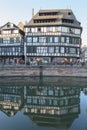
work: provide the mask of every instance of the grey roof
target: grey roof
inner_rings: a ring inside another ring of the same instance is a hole
[[[56,26],[60,25],[75,26],[73,27],[77,26],[75,27],[80,27],[80,23],[76,18],[71,9],[58,9],[60,10],[56,9],[54,10],[40,10],[36,13],[37,14],[32,17],[32,19],[24,26],[51,26],[56,25]],[[68,20],[71,21],[69,20],[73,21],[71,23],[69,22],[64,22],[61,20]],[[46,21],[47,20],[49,21]]]
[[[18,27],[14,24],[10,22],[7,22],[6,24],[0,27],[0,29],[4,29],[2,30],[7,29],[18,29]]]

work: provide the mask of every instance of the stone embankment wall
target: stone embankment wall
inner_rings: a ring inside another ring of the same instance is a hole
[[[7,66],[4,66],[0,67],[0,74],[1,78],[3,76],[65,76],[80,77],[87,77],[87,67],[83,66],[85,67],[81,67],[77,66],[75,67],[73,66],[49,66],[51,67],[45,66],[33,66],[35,67],[27,66],[14,66],[16,67],[12,66],[12,67]]]

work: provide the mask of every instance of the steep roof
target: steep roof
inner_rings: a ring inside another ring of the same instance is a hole
[[[59,25],[63,24],[61,25],[73,26],[80,27],[80,22],[78,21],[77,20],[71,9],[60,9],[58,10],[40,10],[36,13],[37,14],[32,17],[32,19],[24,26],[48,26]]]
[[[18,29],[18,27],[14,24],[10,22],[7,22],[5,25],[1,26],[0,30],[1,29]]]

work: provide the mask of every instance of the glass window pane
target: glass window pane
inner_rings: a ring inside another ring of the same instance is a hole
[[[59,47],[56,47],[55,49],[55,53],[59,53]]]
[[[66,43],[69,43],[69,37],[66,37]]]
[[[65,42],[65,37],[61,37],[61,42]]]
[[[67,30],[67,27],[62,27],[62,32],[67,32],[68,28]]]
[[[27,37],[27,42],[32,42],[32,37]]]
[[[70,48],[69,51],[72,55],[73,54],[75,53],[76,55],[76,48]]]
[[[60,53],[64,53],[65,51],[64,47],[60,47]]]
[[[67,46],[66,48],[66,52],[68,55],[69,51],[69,48]]]
[[[47,40],[48,43],[52,42],[52,37],[48,37]]]
[[[33,37],[33,42],[38,42],[38,38],[37,37]]]
[[[50,53],[54,53],[54,47],[49,47],[48,50],[49,48],[48,52]]]
[[[59,42],[59,37],[54,37],[54,42]]]
[[[46,37],[39,37],[39,42],[46,42]]]
[[[61,31],[61,27],[55,27],[55,31],[61,32],[59,31]]]
[[[81,33],[80,29],[75,29],[75,34],[80,34]]]
[[[46,27],[46,31],[49,32],[53,31],[52,30],[52,27]]]

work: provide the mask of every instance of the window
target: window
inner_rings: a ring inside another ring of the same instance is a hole
[[[53,90],[49,90],[48,93],[50,96],[53,95]]]
[[[30,97],[28,100],[27,98],[27,103],[31,103],[32,101]]]
[[[62,22],[65,23],[73,23],[75,21],[72,19],[64,19],[63,17]]]
[[[44,56],[47,52],[47,47],[37,47],[37,53],[44,54]]]
[[[80,52],[80,49],[78,47],[77,49],[77,53],[79,56]]]
[[[31,28],[25,28],[26,33],[27,32],[31,32]]]
[[[46,31],[49,32],[53,31],[52,30],[52,27],[46,27]]]
[[[80,38],[77,38],[76,40],[76,44],[80,44]]]
[[[72,44],[72,37],[69,37],[69,43]]]
[[[38,38],[37,37],[33,37],[33,42],[36,42],[34,43],[38,42]]]
[[[81,32],[80,29],[75,29],[75,34],[79,34],[79,36]]]
[[[65,41],[65,37],[61,37],[61,42],[64,43]]]
[[[10,43],[10,38],[3,38],[3,43]]]
[[[54,53],[54,47],[49,47],[48,49],[48,53]]]
[[[33,99],[33,104],[37,104],[37,99]]]
[[[13,33],[18,33],[18,30],[13,30]]]
[[[73,13],[69,12],[68,11],[68,15],[71,15]]]
[[[33,46],[33,53],[36,53],[36,46]]]
[[[62,27],[62,32],[66,32],[67,34],[67,27]]]
[[[19,48],[17,47],[15,47],[15,52],[18,52]]]
[[[74,34],[75,33],[75,29],[73,28],[69,28],[69,33]]]
[[[60,47],[60,53],[64,53],[65,51],[64,47]]]
[[[59,42],[59,37],[54,37],[54,42],[56,42],[54,43]]]
[[[68,55],[69,51],[69,48],[67,46],[66,48],[66,52]]]
[[[41,28],[39,27],[37,31],[40,32],[41,32]]]
[[[27,42],[31,43],[32,41],[32,37],[27,37]]]
[[[27,46],[26,51],[28,53],[32,53],[33,48],[29,46]]]
[[[3,38],[0,38],[0,43],[3,43]]]
[[[59,53],[59,47],[56,47],[55,49],[55,53]]]
[[[39,37],[39,42],[46,42],[46,37]]]
[[[20,38],[16,38],[16,42],[19,43],[20,42]]]
[[[34,46],[31,46],[27,47],[27,53],[36,53],[36,47]]]
[[[69,37],[66,37],[66,43],[69,43]]]
[[[72,44],[75,44],[75,38],[72,38]]]
[[[11,30],[3,30],[2,33],[5,34],[11,34]]]
[[[57,31],[61,32],[61,27],[55,27],[55,31]]]
[[[70,54],[76,54],[76,48],[70,48],[69,51]]]
[[[47,37],[47,41],[48,43],[52,42],[52,37]]]
[[[14,43],[14,38],[10,38],[10,43]]]

